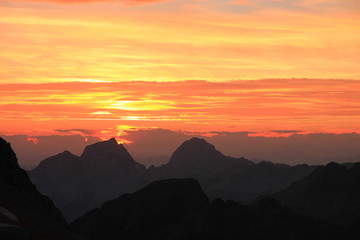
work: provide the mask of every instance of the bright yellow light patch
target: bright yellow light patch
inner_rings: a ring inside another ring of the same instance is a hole
[[[105,108],[112,109],[127,110],[132,111],[150,111],[163,110],[170,109],[172,108],[171,103],[173,102],[169,101],[162,101],[150,100],[147,100],[143,101],[117,101],[113,102],[108,105],[104,105]]]

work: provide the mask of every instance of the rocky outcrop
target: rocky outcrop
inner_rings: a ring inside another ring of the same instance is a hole
[[[60,212],[49,198],[39,193],[36,188],[31,182],[26,172],[19,167],[16,156],[8,143],[0,137],[0,227],[0,235],[1,239],[34,239],[35,237],[39,239],[73,239],[72,234],[67,230],[66,223]]]

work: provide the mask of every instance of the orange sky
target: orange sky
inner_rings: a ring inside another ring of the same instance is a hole
[[[250,131],[299,130],[309,132],[360,132],[360,80],[359,64],[360,60],[360,6],[357,0],[186,0],[108,0],[0,0],[0,134],[64,134],[73,130],[87,130],[86,134],[93,134],[106,137],[130,128],[162,128],[191,131]]]
[[[24,134],[33,135],[70,134],[79,133],[107,137],[120,135],[123,130],[134,128],[162,128],[177,130],[206,132],[213,131],[256,131],[293,130],[311,132],[360,132],[360,81],[353,80],[273,79],[265,80],[244,80],[225,82],[192,81],[174,82],[136,82],[88,83],[84,82],[33,84],[1,84],[0,97],[1,106],[0,114],[1,134]]]

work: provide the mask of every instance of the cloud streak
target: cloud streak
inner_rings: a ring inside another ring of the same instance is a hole
[[[75,4],[82,3],[95,3],[104,2],[108,3],[115,2],[123,3],[127,5],[135,5],[153,3],[167,1],[165,0],[26,0],[24,1],[37,2],[50,2],[66,4],[70,4],[75,3]]]
[[[49,134],[59,133],[66,134],[74,133],[95,134],[100,137],[105,137],[120,133],[124,130],[116,126],[124,125],[139,128],[167,128],[175,130],[208,132],[213,131],[228,131],[271,132],[281,134],[292,134],[298,131],[313,132],[360,132],[360,105],[359,101],[360,81],[354,80],[280,79],[267,79],[263,80],[220,82],[196,81],[170,82],[136,82],[88,83],[84,82],[39,84],[2,84],[0,90],[0,125],[8,128],[0,129],[2,134],[8,134],[21,133],[30,129]],[[95,129],[96,133],[90,132],[86,129]]]

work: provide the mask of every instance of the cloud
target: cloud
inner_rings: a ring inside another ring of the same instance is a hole
[[[56,129],[53,131],[61,133],[81,133],[89,135],[92,135],[96,133],[96,131],[87,129]]]
[[[76,3],[88,3],[107,2],[118,2],[123,3],[127,5],[136,5],[153,3],[165,1],[167,0],[28,0],[26,1],[41,2],[51,2],[67,4]]]
[[[97,137],[106,137],[110,134],[100,131],[110,129],[111,134],[125,130],[116,126],[125,125],[140,128],[161,128],[194,132],[238,132],[242,131],[251,132],[260,132],[273,130],[284,133],[296,133],[292,131],[319,132],[325,131],[338,133],[355,131],[360,133],[360,105],[359,101],[360,81],[355,80],[283,79],[266,79],[253,81],[208,82],[203,81],[165,82],[134,82],[88,83],[81,82],[42,84],[2,84],[0,88],[1,98],[5,99],[0,104],[0,125],[8,127],[1,129],[2,134],[34,134],[28,131],[38,131],[42,133],[51,134],[62,132],[66,133],[98,134]],[[110,112],[113,114],[88,114],[96,112],[105,113]],[[89,132],[88,129],[98,129],[97,133]]]
[[[130,6],[135,6],[145,4],[150,4],[168,1],[166,0],[26,0],[24,1],[33,2],[39,2],[43,3],[47,2],[50,3],[69,4],[74,4],[101,3],[122,3],[123,5]]]
[[[291,134],[296,133],[301,133],[305,131],[295,130],[273,130],[269,132],[278,133],[282,133],[286,134],[291,133]]]
[[[34,143],[32,144],[38,144],[39,143],[39,139],[34,137],[29,137],[28,136],[27,141]]]

